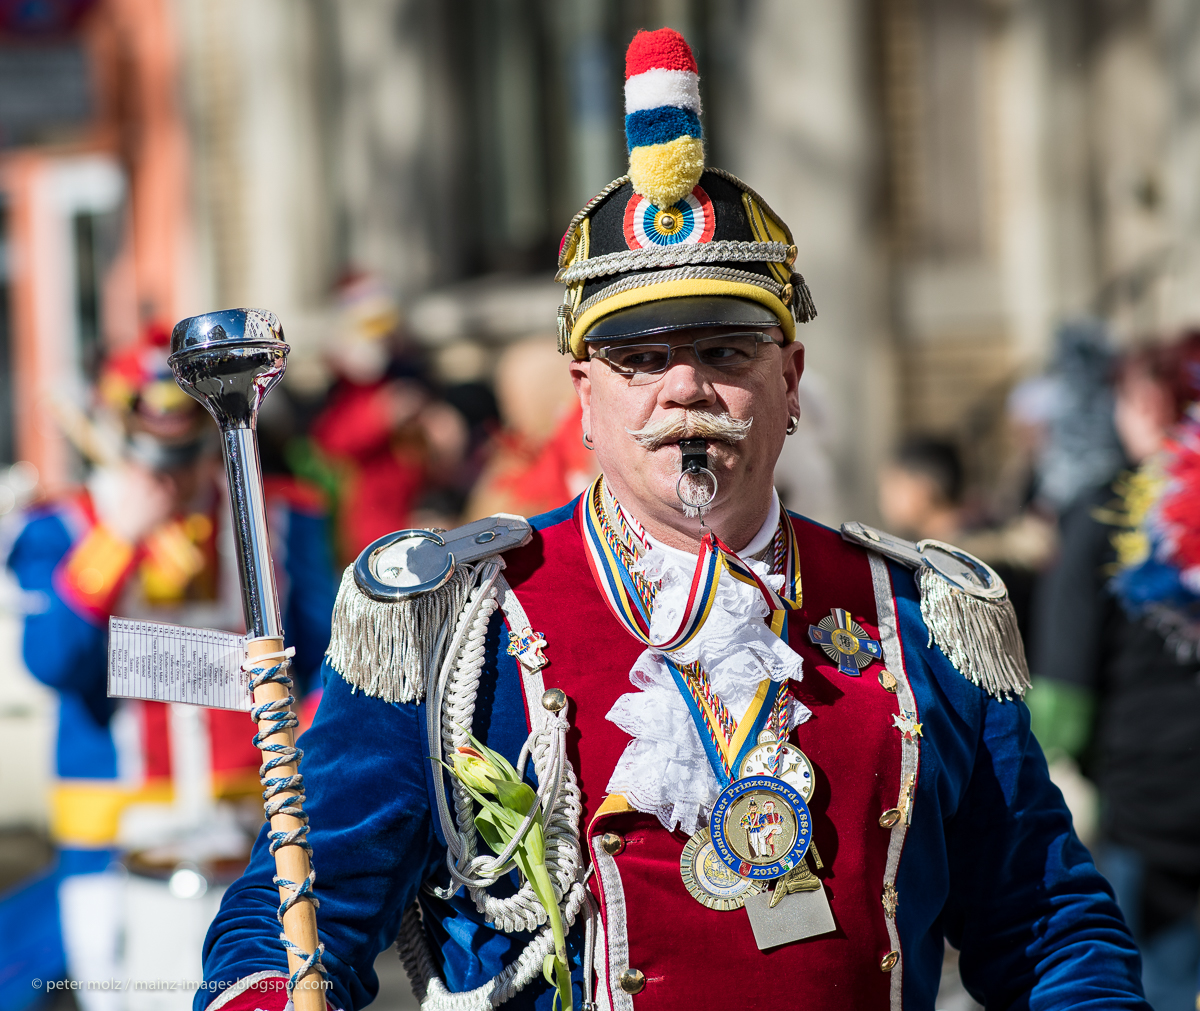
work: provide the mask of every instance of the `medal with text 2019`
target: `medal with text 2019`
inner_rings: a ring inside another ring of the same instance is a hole
[[[802,861],[811,841],[812,825],[808,807],[800,793],[783,781],[769,776],[751,776],[733,782],[722,792],[714,806],[710,827],[714,852],[728,868],[741,876],[755,880],[770,880],[784,875]]]

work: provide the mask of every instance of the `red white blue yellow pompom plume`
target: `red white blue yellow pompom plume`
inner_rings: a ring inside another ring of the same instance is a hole
[[[626,108],[625,126],[629,158],[629,179],[635,191],[659,208],[668,208],[689,194],[698,183],[704,168],[704,157],[697,66],[690,48],[682,35],[667,27],[652,32],[638,31],[627,49],[625,94]]]

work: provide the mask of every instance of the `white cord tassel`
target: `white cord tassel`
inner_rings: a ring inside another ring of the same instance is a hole
[[[929,643],[939,646],[952,664],[973,683],[998,699],[1023,696],[1030,684],[1027,663],[1014,609],[1009,598],[990,600],[970,595],[955,588],[931,567],[917,569],[922,615],[929,630]]]
[[[397,943],[398,952],[423,1011],[487,1011],[508,1000],[535,979],[542,977],[544,958],[554,950],[553,934],[549,927],[544,928],[500,974],[475,990],[459,993],[450,992],[437,972],[422,923],[419,904],[414,901],[403,917]],[[564,912],[565,927],[570,930],[580,909],[587,902],[585,885],[578,883],[574,887]],[[591,965],[584,965],[585,976],[590,976]]]

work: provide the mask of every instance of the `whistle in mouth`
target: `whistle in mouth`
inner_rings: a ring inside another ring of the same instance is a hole
[[[705,439],[686,439],[679,443],[682,452],[681,467],[682,472],[696,474],[708,469],[707,443]]]
[[[685,439],[679,443],[681,451],[681,471],[676,487],[677,495],[687,510],[695,510],[699,512],[709,507],[715,498],[718,485],[716,477],[709,466],[706,439]],[[698,478],[703,475],[709,479],[709,486],[706,491],[694,483],[685,490],[684,479],[688,474]]]

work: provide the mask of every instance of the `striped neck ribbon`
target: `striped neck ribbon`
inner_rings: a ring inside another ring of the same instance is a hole
[[[781,515],[778,537],[782,535],[785,578],[781,593],[774,590],[735,552],[710,530],[705,530],[682,619],[674,632],[658,643],[650,636],[650,618],[655,587],[639,573],[630,572],[630,563],[651,546],[641,526],[614,501],[614,510],[606,509],[602,474],[591,486],[580,504],[587,558],[596,583],[614,615],[635,638],[662,654],[688,707],[722,790],[736,775],[736,771],[765,729],[781,740],[787,733],[785,714],[788,695],[784,684],[764,678],[743,718],[736,722],[712,689],[698,663],[681,664],[671,655],[695,640],[713,608],[722,571],[759,590],[771,611],[770,628],[786,641],[787,614],[801,607],[801,586],[797,544],[791,524]]]

